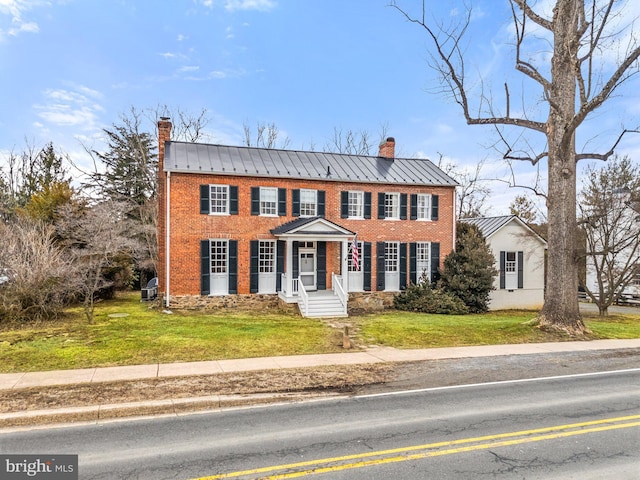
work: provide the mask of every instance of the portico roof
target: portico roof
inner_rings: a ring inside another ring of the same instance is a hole
[[[319,237],[325,240],[344,240],[355,235],[355,233],[343,227],[320,216],[314,217],[305,217],[296,219],[283,224],[271,230],[272,234],[277,237],[302,237],[309,240],[313,237]]]

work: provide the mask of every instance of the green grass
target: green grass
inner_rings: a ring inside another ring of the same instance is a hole
[[[88,325],[81,308],[72,308],[62,321],[0,332],[0,372],[32,371],[165,362],[187,361],[335,352],[340,351],[341,334],[320,322],[286,314],[246,312],[229,312],[219,313],[187,311],[164,314],[140,302],[138,294],[127,294],[113,301],[103,302],[97,306],[94,322]],[[128,317],[112,317],[108,315],[128,313]]]
[[[501,344],[534,343],[539,342],[570,341],[572,337],[541,331],[532,324],[537,312],[527,311],[501,311],[470,315],[439,315],[394,311],[390,311],[377,315],[365,316],[355,320],[359,324],[364,342],[392,346],[398,348],[414,348]],[[594,339],[617,338],[640,338],[640,315],[629,315],[625,316],[611,316],[605,319],[594,317],[585,317],[585,323],[592,332],[587,338]]]
[[[88,324],[80,307],[69,309],[65,317],[59,321],[13,328],[5,327],[0,330],[0,372],[16,372],[169,362],[337,352],[341,351],[342,333],[319,321],[285,313],[215,311],[176,311],[170,316],[139,301],[139,293],[133,292],[97,305],[94,323]],[[354,316],[349,319],[358,344],[365,345],[379,344],[402,348],[417,348],[559,341],[572,340],[568,337],[546,333],[531,324],[536,312],[526,311],[508,311],[462,316],[434,315],[395,311],[388,311],[375,315]],[[585,322],[592,332],[589,338],[640,338],[640,315],[613,315],[604,319],[594,316],[586,317]],[[128,314],[124,317],[109,316],[114,314]]]

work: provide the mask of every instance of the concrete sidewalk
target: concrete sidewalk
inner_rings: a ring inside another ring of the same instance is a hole
[[[242,372],[338,365],[350,365],[498,356],[627,349],[640,348],[640,339],[506,345],[501,345],[403,350],[387,347],[373,347],[366,350],[334,354],[289,356],[197,362],[98,368],[87,369],[9,374],[0,374],[0,390],[18,392],[23,389],[60,385],[88,384],[146,379],[211,375],[233,372]],[[322,393],[314,392],[292,392],[243,395],[215,395],[136,402],[93,405],[0,413],[0,428],[19,428],[75,422],[100,422],[111,419],[136,417],[152,415],[181,415],[201,411],[214,411],[227,408],[306,400],[340,396],[335,392]]]
[[[561,342],[530,344],[498,345],[402,350],[389,347],[372,347],[362,351],[328,354],[287,356],[177,363],[95,368],[4,374],[0,374],[0,390],[21,389],[33,387],[95,383],[160,378],[211,375],[224,373],[324,366],[380,363],[497,356],[601,350],[640,348],[640,339],[628,339],[626,340],[601,340],[574,342]]]

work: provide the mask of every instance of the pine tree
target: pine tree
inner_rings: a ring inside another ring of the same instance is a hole
[[[444,259],[444,268],[441,273],[440,284],[444,290],[455,295],[463,301],[471,313],[480,313],[488,310],[489,296],[492,289],[494,277],[498,273],[494,266],[495,259],[488,246],[484,237],[477,226],[461,222],[457,222],[457,236],[455,250]]]

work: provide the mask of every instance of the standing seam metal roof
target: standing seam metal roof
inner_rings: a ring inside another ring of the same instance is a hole
[[[429,160],[425,159],[409,159],[401,158],[389,159],[382,157],[301,151],[229,146],[170,141],[165,144],[164,171],[184,173],[204,173],[222,175],[233,175],[348,182],[446,186],[454,187],[458,184]]]

